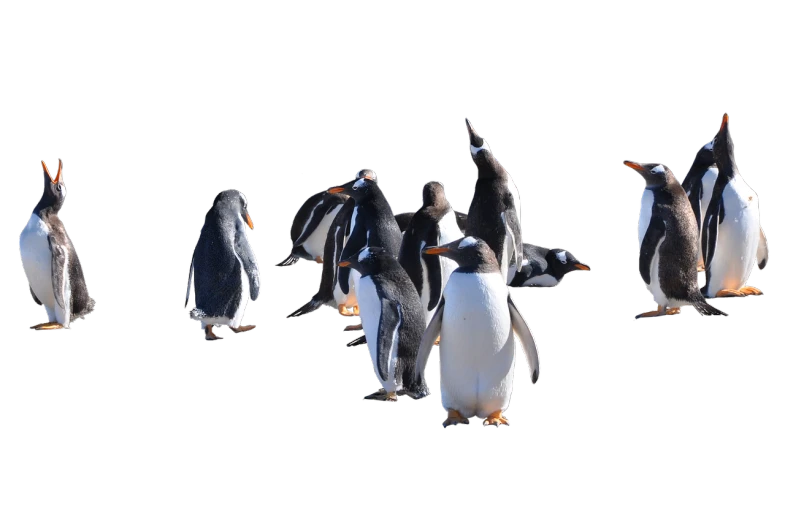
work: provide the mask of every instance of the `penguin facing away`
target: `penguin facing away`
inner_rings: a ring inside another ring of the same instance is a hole
[[[481,239],[468,236],[448,244],[424,249],[424,254],[446,256],[456,261],[459,267],[452,273],[438,307],[422,338],[417,359],[417,375],[423,375],[433,343],[439,337],[442,404],[449,416],[443,423],[444,427],[468,422],[471,416],[485,417],[484,425],[510,424],[503,414],[511,400],[515,359],[515,335],[520,339],[529,365],[532,384],[539,378],[539,359],[535,341],[526,323],[510,297],[509,290],[500,274],[495,252]]]
[[[95,303],[89,296],[82,268],[75,249],[58,214],[67,195],[62,173],[63,165],[60,159],[57,175],[53,180],[43,160],[44,188],[43,193],[20,237],[20,250],[24,269],[34,302],[45,307],[49,321],[30,327],[36,330],[45,330],[69,328],[71,321],[83,317],[93,311]]]
[[[759,199],[755,191],[742,179],[735,162],[734,147],[729,131],[728,117],[725,113],[720,129],[713,142],[713,151],[718,170],[718,174],[705,215],[701,243],[706,272],[706,284],[702,290],[704,295],[711,298],[736,296],[761,295],[761,290],[745,285],[757,260],[758,268],[763,269],[768,261],[768,247],[766,238],[760,225]]]
[[[395,218],[398,225],[401,233],[405,232],[416,212],[406,212],[408,213],[396,214]],[[467,214],[460,212],[454,211],[458,227],[462,234],[465,234],[467,218],[468,218]]]
[[[561,249],[549,249],[534,245],[522,243],[522,269],[516,273],[509,285],[513,287],[552,287],[558,285],[566,274],[575,271],[590,271],[590,267],[580,262],[568,251]]]
[[[445,196],[443,184],[436,182],[430,182],[423,187],[423,206],[413,216],[403,236],[398,260],[414,284],[420,298],[427,322],[429,321],[441,297],[443,288],[457,264],[451,259],[441,256],[424,256],[422,252],[424,248],[449,243],[464,236],[458,226],[455,214]]]
[[[641,314],[637,318],[678,314],[682,306],[691,305],[702,315],[727,315],[708,304],[698,288],[696,265],[698,254],[697,225],[685,192],[672,173],[665,165],[654,163],[644,165],[626,160],[624,164],[639,173],[646,182],[641,204],[638,233],[640,251],[639,258],[639,269],[641,276],[658,305],[658,310]]]
[[[416,372],[417,353],[426,325],[423,311],[414,285],[393,255],[378,247],[365,247],[349,258],[340,262],[338,266],[351,268],[361,273],[356,288],[366,340],[377,377],[382,385],[382,389],[364,398],[386,401],[396,401],[399,394],[405,394],[417,400],[429,394],[424,378]]]
[[[290,266],[297,262],[300,258],[315,261],[319,264],[323,262],[325,244],[328,232],[333,221],[349,196],[341,194],[330,194],[326,192],[320,192],[310,197],[301,207],[295,216],[290,233],[293,246],[289,257],[276,266]]]
[[[466,123],[470,138],[470,151],[478,172],[474,195],[468,213],[466,235],[483,239],[495,253],[502,275],[508,284],[512,281],[516,272],[522,268],[521,250],[522,246],[520,222],[520,206],[518,200],[518,191],[509,175],[492,153],[487,141],[478,135],[467,118]]]
[[[253,230],[253,223],[247,209],[247,198],[238,190],[227,190],[218,194],[208,212],[192,257],[185,304],[188,305],[192,278],[194,283],[196,307],[189,313],[192,319],[200,321],[207,341],[221,339],[213,331],[214,326],[228,325],[233,332],[238,333],[254,329],[253,325],[241,325],[248,298],[255,301],[259,293],[260,283],[256,261],[245,232],[245,224]]]
[[[702,231],[702,225],[706,211],[712,196],[713,188],[718,176],[718,170],[714,159],[713,140],[699,150],[691,167],[683,182],[682,186],[686,193],[697,222],[700,242]],[[699,250],[698,271],[704,271],[704,263],[702,254]]]

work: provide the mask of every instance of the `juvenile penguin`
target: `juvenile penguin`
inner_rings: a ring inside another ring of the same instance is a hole
[[[469,209],[466,230],[467,236],[474,236],[485,241],[495,254],[503,277],[508,284],[512,281],[516,272],[522,268],[520,214],[520,206],[518,200],[518,191],[511,177],[494,156],[487,141],[478,135],[467,118],[466,123],[470,139],[470,149],[473,160],[478,170],[478,177],[473,198]]]
[[[330,194],[326,192],[320,192],[309,198],[301,207],[295,216],[290,233],[293,246],[289,257],[276,266],[290,266],[297,262],[300,258],[315,261],[319,264],[323,262],[325,244],[328,232],[333,221],[348,198],[345,194]]]
[[[433,343],[441,335],[439,348],[442,404],[449,414],[442,426],[469,423],[468,417],[476,416],[485,418],[484,425],[509,424],[503,413],[508,407],[512,393],[515,358],[515,334],[519,337],[528,361],[532,384],[539,378],[539,360],[535,341],[526,323],[510,297],[509,289],[501,277],[496,255],[483,240],[469,236],[442,246],[426,248],[424,254],[446,256],[456,261],[459,267],[451,275],[437,309],[422,338],[417,359],[417,375],[423,374]]]
[[[713,153],[713,140],[699,150],[689,171],[681,185],[686,193],[697,222],[700,240],[702,232],[702,225],[705,213],[711,199],[714,185],[717,179],[718,171]],[[704,263],[702,254],[699,250],[698,271],[704,271]]]
[[[647,183],[643,193],[638,230],[640,252],[639,257],[639,272],[658,305],[658,310],[641,314],[637,318],[678,314],[682,306],[691,305],[702,315],[726,315],[706,302],[698,287],[696,264],[698,257],[697,225],[685,192],[672,173],[664,164],[642,164],[625,160],[624,164],[639,173]]]
[[[350,267],[361,274],[356,287],[365,337],[377,377],[382,385],[382,389],[364,398],[396,402],[398,394],[406,394],[416,400],[430,394],[424,379],[416,374],[417,351],[426,325],[423,311],[414,285],[395,257],[380,247],[363,247],[361,251],[338,264],[342,267]]]
[[[759,204],[758,196],[741,177],[735,162],[734,147],[729,131],[728,114],[724,114],[720,129],[713,142],[714,156],[718,169],[718,174],[706,212],[702,231],[702,249],[706,272],[706,284],[701,292],[709,298],[734,296],[761,295],[761,290],[745,285],[757,260],[758,268],[763,269],[768,261],[768,248],[766,238],[760,225]]]
[[[42,196],[20,236],[20,250],[24,269],[33,299],[36,303],[45,307],[48,317],[48,322],[32,326],[31,329],[44,330],[68,328],[72,320],[83,317],[93,311],[96,302],[89,296],[81,265],[75,249],[58,214],[66,198],[66,190],[62,173],[63,164],[60,160],[56,177],[52,179],[43,160],[44,188]]]
[[[254,255],[245,233],[245,224],[253,230],[253,223],[247,209],[247,198],[238,190],[227,190],[218,194],[206,216],[191,262],[185,305],[188,305],[192,278],[194,282],[196,307],[190,312],[191,318],[201,322],[207,340],[221,339],[213,331],[213,326],[228,325],[235,334],[253,329],[253,325],[242,326],[241,323],[249,296],[256,301],[260,287],[258,271]]]
[[[558,285],[566,274],[576,270],[583,271],[590,271],[590,267],[580,262],[568,251],[561,249],[550,249],[530,244],[522,243],[522,268],[515,275],[509,286],[514,287],[552,287]]]
[[[423,187],[423,205],[414,215],[404,233],[398,260],[415,285],[428,323],[440,299],[444,285],[457,265],[453,260],[443,256],[425,256],[421,253],[425,247],[437,246],[452,242],[464,236],[458,226],[455,214],[445,196],[443,184],[436,182],[430,182]]]

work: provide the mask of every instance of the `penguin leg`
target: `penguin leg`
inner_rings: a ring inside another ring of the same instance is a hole
[[[673,315],[680,314],[680,307],[674,307],[672,308],[667,308],[665,314],[668,315]]]
[[[490,425],[494,425],[498,427],[501,424],[510,426],[508,420],[502,415],[502,411],[499,410],[492,413],[484,420],[483,425],[486,426]]]
[[[222,339],[222,337],[219,337],[213,333],[212,328],[213,330],[213,326],[212,324],[208,324],[205,328],[205,336],[206,340],[215,340]]]
[[[646,312],[638,315],[635,317],[636,319],[641,318],[645,318],[652,317],[661,316],[666,314],[666,308],[662,306],[658,306],[658,309],[655,311]]]
[[[363,329],[361,322],[360,324],[346,326],[344,329],[344,331],[359,331]]]
[[[344,304],[342,304],[338,306],[338,311],[340,315],[350,317],[355,315],[350,311],[348,309]]]
[[[742,297],[747,295],[741,291],[737,290],[729,289],[723,289],[719,291],[715,296],[716,298],[727,297]]]
[[[701,258],[698,262],[697,267],[697,271],[700,272],[704,272],[705,270],[704,262]]]
[[[323,258],[321,256],[317,256],[315,259],[315,262],[319,264],[323,264]]]
[[[360,314],[360,309],[359,305],[355,305],[353,308],[353,312],[354,316],[359,316]]]
[[[745,286],[738,290],[746,296],[749,295],[757,296],[763,294],[763,292],[757,288],[749,286]]]
[[[383,388],[369,395],[364,397],[364,399],[384,401],[397,401],[397,393],[393,392],[389,393]]]
[[[50,330],[61,329],[65,327],[61,324],[56,322],[46,322],[48,323],[43,323],[35,325],[30,327],[30,329],[39,330]]]
[[[459,411],[452,409],[447,409],[448,415],[447,419],[442,423],[443,427],[445,428],[449,426],[461,424],[469,424],[469,420],[462,415]]]
[[[230,326],[230,329],[235,333],[240,333],[248,331],[253,329],[257,326],[253,325],[244,325],[246,326],[242,326],[235,328]]]
[[[440,337],[439,335],[435,341],[434,340],[434,345],[438,346],[439,344],[440,346]]]

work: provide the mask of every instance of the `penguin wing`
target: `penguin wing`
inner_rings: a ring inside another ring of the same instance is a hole
[[[381,378],[386,381],[392,369],[392,356],[395,349],[395,345],[399,340],[399,331],[402,321],[402,311],[401,306],[382,296],[380,303],[381,307],[378,331],[377,346],[377,366],[378,372]]]
[[[704,262],[707,272],[712,261],[716,246],[720,224],[724,218],[724,208],[722,196],[721,195],[713,197],[706,211],[703,226],[701,246]]]
[[[33,298],[36,304],[41,305],[42,305],[41,301],[39,300],[33,291],[31,287],[30,286],[30,291]]]
[[[518,213],[515,208],[511,195],[508,196],[509,201],[505,201],[507,209],[502,215],[502,219],[506,228],[508,234],[512,238],[513,244],[515,263],[517,272],[521,269],[523,260],[522,253],[522,242],[520,224],[518,217]],[[506,271],[506,267],[501,267],[502,273]]]
[[[64,247],[53,243],[51,235],[49,238],[49,245],[52,256],[52,261],[51,266],[53,291],[56,302],[66,313],[70,312],[71,295],[70,294],[70,285],[67,280],[68,269],[67,262],[67,253]]]
[[[406,272],[413,283],[418,292],[418,295],[422,296],[423,280],[423,272],[421,258],[422,246],[415,235],[413,229],[409,228],[404,231],[400,252],[398,256],[399,262]]]
[[[701,211],[700,206],[703,195],[703,186],[702,177],[695,177],[691,179],[685,179],[683,185],[697,222],[698,229],[700,230],[702,226],[701,217]]]
[[[359,219],[355,222],[355,226],[349,231],[349,237],[344,246],[341,255],[340,261],[348,259],[360,251],[367,243],[367,235],[366,228]],[[341,289],[344,294],[348,294],[350,290],[349,285],[349,276],[351,268],[347,267],[339,267],[338,272],[338,280]]]
[[[250,297],[254,302],[258,296],[260,288],[260,283],[258,271],[254,254],[249,243],[245,233],[238,233],[235,237],[235,252],[240,259],[249,281]]]
[[[530,374],[532,383],[536,383],[539,376],[539,359],[536,344],[534,339],[527,324],[508,293],[508,304],[513,330],[522,342],[524,352],[527,358],[531,373]]]
[[[761,227],[760,230],[760,235],[759,242],[757,250],[757,258],[759,269],[764,269],[768,262],[768,250],[767,239]]]
[[[665,232],[665,222],[659,217],[653,214],[641,243],[639,258],[639,271],[642,278],[647,285],[651,283],[651,267],[656,251],[658,245],[660,241],[664,236]]]
[[[445,299],[442,297],[436,310],[433,315],[431,320],[424,333],[419,346],[415,371],[420,381],[424,380],[423,375],[432,347],[439,336],[441,331],[444,311]]]
[[[190,295],[191,286],[194,269],[194,267],[195,251],[193,255],[192,254],[192,259],[189,271],[188,283],[186,296],[185,307],[187,307]]]
[[[324,200],[320,200],[312,210],[307,222],[299,236],[293,243],[293,247],[301,246],[319,226],[327,213],[334,208],[335,205],[329,205],[324,203]]]
[[[428,311],[433,310],[439,303],[442,291],[442,272],[441,257],[437,255],[422,255],[422,249],[427,245],[438,245],[440,236],[439,226],[437,224],[431,227],[425,239],[421,244],[419,250],[419,255],[424,261],[427,272],[429,286],[430,296],[428,304]]]

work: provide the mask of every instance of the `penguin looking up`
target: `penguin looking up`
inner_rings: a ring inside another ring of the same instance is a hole
[[[53,180],[48,171],[46,164],[42,161],[44,176],[44,189],[41,197],[20,236],[20,250],[24,269],[33,299],[39,305],[43,305],[48,315],[48,322],[30,327],[36,330],[47,330],[69,328],[71,321],[83,317],[93,311],[95,303],[89,296],[82,268],[75,249],[58,214],[63,205],[66,195],[66,189],[62,174],[63,164],[60,159],[57,175]]]
[[[758,268],[763,269],[768,261],[768,248],[766,238],[760,225],[759,199],[756,193],[742,178],[735,163],[734,146],[729,132],[728,115],[725,114],[719,131],[713,140],[713,151],[718,170],[718,174],[705,215],[701,241],[706,273],[706,284],[702,290],[703,294],[709,298],[718,297],[761,295],[761,290],[745,285],[757,260]]]
[[[705,145],[699,150],[691,167],[683,182],[682,186],[686,193],[697,222],[700,240],[704,215],[711,199],[714,185],[717,179],[718,171],[714,158],[712,141]],[[698,271],[704,271],[703,254],[699,252]]]
[[[638,233],[640,251],[639,258],[639,269],[641,276],[658,305],[658,310],[641,314],[637,318],[678,314],[682,306],[691,305],[702,315],[727,315],[708,304],[698,288],[696,265],[698,254],[697,225],[685,192],[672,173],[665,165],[654,163],[644,165],[626,160],[624,164],[639,173],[646,182],[641,204]]]
[[[534,245],[522,243],[523,266],[515,275],[509,286],[514,287],[552,287],[558,285],[566,274],[576,270],[583,271],[590,271],[590,267],[580,262],[568,251],[561,249],[549,249]]]
[[[443,184],[436,182],[430,182],[423,187],[423,205],[413,216],[403,235],[400,252],[397,259],[414,284],[421,301],[427,322],[431,317],[441,297],[443,288],[457,264],[447,257],[425,256],[421,253],[425,247],[442,245],[463,237],[463,233],[459,229],[455,214],[445,196]]]
[[[309,198],[301,207],[295,216],[290,233],[293,246],[289,257],[276,266],[286,266],[293,265],[301,258],[319,263],[323,262],[325,243],[330,226],[349,196],[342,194],[330,194],[326,192],[320,192]]]
[[[469,236],[441,246],[426,248],[423,254],[445,256],[455,261],[459,266],[452,274],[445,287],[443,296],[422,338],[419,349],[416,370],[418,378],[422,378],[432,346],[439,336],[442,405],[449,414],[442,426],[469,423],[468,417],[476,416],[485,418],[484,425],[509,425],[508,420],[503,415],[511,399],[515,361],[515,335],[519,338],[528,361],[532,383],[536,383],[539,376],[539,359],[535,341],[526,323],[511,298],[509,290],[500,274],[495,252],[481,239]]]
[[[192,319],[200,321],[207,341],[221,339],[213,331],[214,326],[228,325],[233,332],[238,333],[254,329],[253,325],[242,326],[241,323],[249,296],[255,301],[261,288],[256,261],[245,232],[245,225],[253,230],[253,223],[247,209],[247,198],[238,190],[227,190],[218,194],[208,212],[192,257],[185,304],[188,304],[192,277],[194,282],[196,307],[189,313]]]
[[[520,208],[517,188],[509,175],[492,153],[486,140],[479,136],[467,118],[466,123],[470,139],[470,149],[473,160],[478,170],[478,177],[473,198],[468,213],[466,235],[483,239],[495,253],[502,275],[508,284],[512,281],[516,272],[521,269],[523,259],[521,253],[522,244],[520,222]]]
[[[386,401],[397,401],[397,394],[405,394],[417,400],[430,394],[424,379],[416,374],[417,351],[426,326],[423,312],[417,292],[409,277],[393,255],[378,247],[364,247],[357,253],[339,263],[340,268],[350,267],[361,274],[356,287],[365,337],[377,377],[383,388],[364,398]]]

